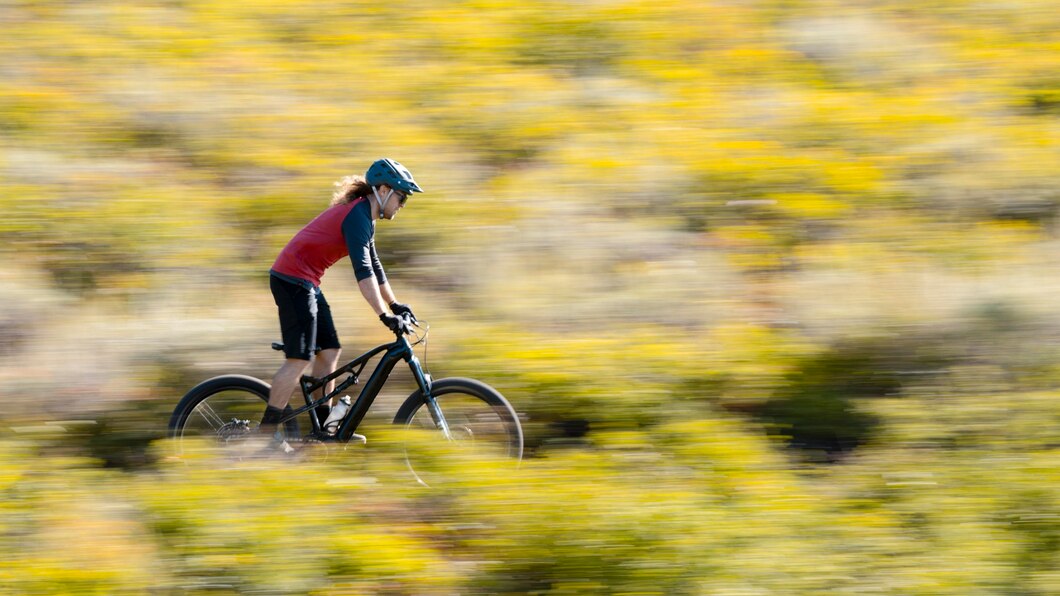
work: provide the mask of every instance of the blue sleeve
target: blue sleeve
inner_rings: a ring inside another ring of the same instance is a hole
[[[341,228],[348,250],[350,259],[358,282],[378,274],[372,266],[378,262],[377,256],[373,262],[374,250],[374,231],[370,214],[366,218],[361,205],[356,205],[343,220]]]
[[[388,282],[381,263],[378,256],[373,238],[370,242],[370,256],[374,273],[380,286]]]

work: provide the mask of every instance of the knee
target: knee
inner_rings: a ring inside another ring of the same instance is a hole
[[[292,377],[297,378],[303,373],[309,364],[309,361],[297,359],[287,359],[275,376],[275,377],[280,378]]]
[[[337,348],[333,349],[325,349],[320,352],[318,356],[320,359],[333,364],[337,362],[340,356],[341,352],[341,348]]]

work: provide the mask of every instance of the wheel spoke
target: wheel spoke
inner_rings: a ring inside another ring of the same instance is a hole
[[[177,439],[177,451],[183,453],[186,440],[192,443],[207,445],[211,443],[222,448],[234,447],[234,453],[239,453],[245,439],[256,435],[257,422],[268,399],[270,388],[264,381],[241,375],[224,375],[204,381],[190,390],[178,404],[171,417],[169,427],[171,436]],[[295,418],[282,425],[283,437],[288,438],[300,436],[298,423]]]
[[[204,401],[195,408],[194,412],[199,414],[215,431],[220,429],[225,424],[222,418],[216,414],[211,406]]]

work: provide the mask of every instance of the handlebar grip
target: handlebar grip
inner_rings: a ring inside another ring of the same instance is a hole
[[[379,316],[383,323],[394,332],[397,337],[400,338],[411,333],[413,324],[410,318],[407,314],[393,315],[388,315],[385,313]],[[395,318],[399,324],[395,325],[398,329],[394,329],[391,324]]]

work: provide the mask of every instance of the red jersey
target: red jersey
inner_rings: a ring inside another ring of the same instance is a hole
[[[272,271],[286,276],[305,280],[318,287],[325,271],[343,257],[350,255],[358,281],[376,275],[382,285],[386,279],[376,253],[374,242],[374,222],[371,216],[371,208],[365,196],[348,203],[331,206],[316,217],[293,237],[279,254],[272,267]]]

